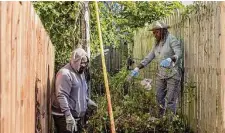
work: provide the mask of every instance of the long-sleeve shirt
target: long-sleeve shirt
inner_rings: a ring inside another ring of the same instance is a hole
[[[156,59],[158,63],[158,75],[162,78],[169,78],[173,76],[178,73],[179,73],[179,65],[182,54],[182,51],[180,43],[176,38],[176,37],[171,34],[168,34],[165,40],[160,42],[154,46],[150,53],[141,61],[140,65],[141,65],[144,67],[148,65],[153,59]],[[172,58],[170,57],[177,59],[173,67],[172,65],[168,68],[164,68],[159,65],[160,64],[162,60],[169,58]],[[174,78],[178,78],[180,77],[176,77]]]
[[[83,117],[87,109],[88,93],[87,89],[88,89],[86,81],[84,74],[80,74],[76,72],[74,72],[69,62],[68,64],[61,69],[60,70],[57,74],[56,79],[55,88],[56,92],[55,96],[56,96],[54,100],[53,99],[53,104],[52,108],[53,114],[63,115],[67,115],[72,114],[76,117]]]

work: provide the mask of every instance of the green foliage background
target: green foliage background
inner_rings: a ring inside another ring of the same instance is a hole
[[[104,45],[110,45],[114,47],[118,47],[122,42],[132,43],[133,31],[138,28],[143,27],[146,23],[150,23],[161,18],[166,16],[172,13],[174,9],[183,8],[183,5],[179,2],[133,2],[129,1],[125,2],[108,2],[98,2],[99,6],[100,14],[100,19],[101,27],[103,38]],[[72,50],[76,47],[78,43],[82,43],[81,38],[81,20],[82,10],[84,6],[83,2],[65,1],[66,2],[58,1],[53,2],[33,2],[34,7],[42,22],[45,28],[49,34],[52,42],[56,48],[56,54],[55,61],[56,71],[69,60],[70,54]],[[95,11],[94,2],[89,2],[90,18],[91,49],[91,56],[94,57],[99,51],[99,42],[97,30],[96,17]]]
[[[128,132],[126,133],[152,131],[158,126],[163,125],[163,127],[158,129],[166,130],[172,132],[183,132],[185,125],[180,119],[175,119],[171,125],[166,117],[161,120],[150,121],[149,117],[156,116],[157,112],[155,100],[154,91],[147,91],[141,87],[137,80],[131,84],[124,81],[128,73],[124,68],[119,73],[110,77],[110,85],[115,122],[117,128],[117,132]],[[125,42],[131,44],[133,43],[133,32],[138,28],[144,27],[147,24],[169,15],[176,9],[185,8],[180,2],[170,2],[156,1],[152,2],[148,1],[126,1],[113,2],[101,1],[103,2],[98,2],[100,14],[100,20],[104,46],[118,47]],[[82,11],[84,7],[83,2],[65,1],[57,1],[53,2],[33,2],[34,7],[50,37],[55,47],[55,62],[56,72],[66,63],[69,61],[72,50],[80,43],[82,43],[81,36],[81,27]],[[92,98],[97,102],[99,107],[97,112],[90,120],[87,130],[94,132],[105,132],[109,131],[109,123],[107,109],[107,102],[105,96],[96,92],[99,86],[103,81],[100,62],[96,62],[94,58],[99,52],[99,40],[97,30],[96,18],[94,2],[89,2],[90,18],[91,49],[91,61],[96,63],[91,66],[92,78]],[[124,95],[124,84],[130,84],[128,95]]]

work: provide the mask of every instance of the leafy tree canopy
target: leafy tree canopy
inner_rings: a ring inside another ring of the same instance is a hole
[[[150,23],[161,18],[166,16],[172,13],[176,9],[182,8],[184,6],[179,2],[143,2],[145,1],[139,2],[140,1],[132,2],[108,2],[98,2],[99,6],[100,14],[101,27],[103,38],[104,45],[110,45],[116,47],[125,41],[132,41],[132,37],[133,31],[137,28],[143,27],[146,23]],[[45,28],[49,34],[52,42],[56,48],[56,61],[55,59],[56,70],[68,61],[71,52],[74,47],[80,42],[82,42],[81,37],[81,22],[82,10],[84,6],[83,2],[65,1],[66,2],[59,1],[54,2],[32,2],[37,12],[40,17]],[[99,40],[97,31],[96,16],[95,11],[94,2],[89,2],[90,18],[91,47],[91,52],[94,57],[97,52],[98,54],[99,44]]]

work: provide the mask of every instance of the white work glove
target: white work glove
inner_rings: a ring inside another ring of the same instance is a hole
[[[94,110],[98,108],[96,107],[98,107],[96,103],[90,99],[88,99],[87,105],[90,109]]]
[[[72,132],[77,131],[77,124],[73,116],[72,115],[71,113],[70,115],[66,116],[66,129],[71,132],[74,133]]]

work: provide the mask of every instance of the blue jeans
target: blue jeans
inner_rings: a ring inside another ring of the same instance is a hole
[[[166,105],[167,103],[167,108],[175,114],[176,114],[176,107],[177,101],[180,91],[180,80],[179,80],[176,78],[171,77],[169,78],[162,79],[158,76],[157,75],[156,84],[156,88],[157,92],[156,97],[159,107],[159,115],[160,117],[164,115],[166,109]]]

